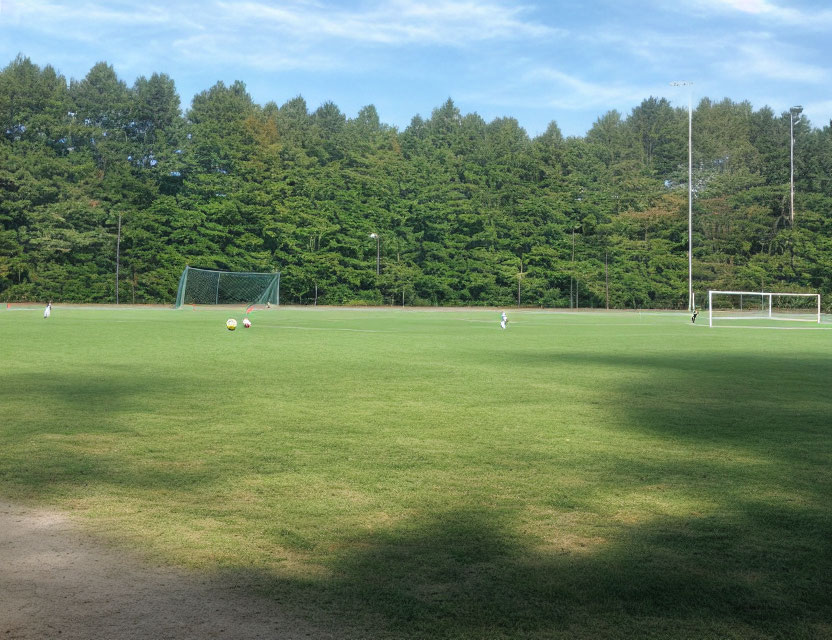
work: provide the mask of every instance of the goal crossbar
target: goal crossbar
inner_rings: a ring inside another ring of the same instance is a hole
[[[708,290],[709,326],[713,327],[714,315],[714,296],[740,296],[740,313],[736,315],[720,315],[719,319],[730,320],[742,320],[751,317],[748,313],[743,314],[742,303],[742,296],[747,296],[759,299],[762,316],[758,315],[752,317],[762,317],[768,319],[811,322],[821,323],[821,294],[809,293],[736,291]],[[773,298],[804,298],[813,299],[817,302],[810,307],[805,307],[802,312],[805,317],[785,316],[776,315],[773,310]],[[811,307],[811,313],[807,312]]]

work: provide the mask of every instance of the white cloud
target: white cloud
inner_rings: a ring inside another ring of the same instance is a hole
[[[35,28],[53,25],[63,26],[67,31],[83,26],[82,31],[95,31],[103,26],[109,30],[113,27],[158,25],[169,24],[174,17],[174,12],[163,5],[154,6],[153,4],[131,5],[119,8],[116,3],[84,2],[69,3],[52,0],[28,0],[12,4],[14,14],[28,27]]]
[[[753,76],[770,80],[783,80],[796,83],[821,84],[830,81],[830,72],[828,68],[800,61],[790,48],[775,42],[766,42],[759,38],[738,42],[729,60],[718,65],[727,75],[737,78]]]
[[[552,108],[574,111],[593,109],[607,110],[613,108],[625,109],[639,103],[649,95],[661,95],[667,89],[653,86],[635,86],[624,83],[608,83],[594,82],[549,66],[539,66],[529,71],[519,74],[514,82],[503,83],[487,93],[476,93],[464,97],[503,107],[540,108]]]
[[[310,51],[305,48],[259,36],[249,38],[244,48],[231,34],[213,33],[201,33],[175,40],[172,45],[178,56],[201,65],[251,68],[266,72],[275,71],[298,70],[315,71],[339,69],[345,62],[335,56],[319,52]]]
[[[756,16],[764,20],[785,25],[816,29],[825,29],[832,25],[832,12],[828,9],[805,11],[791,7],[784,7],[770,0],[699,0],[695,3],[703,9],[730,13],[735,12]]]
[[[551,106],[574,109],[594,105],[600,106],[641,100],[646,96],[642,88],[636,88],[616,83],[598,83],[585,80],[550,67],[540,67],[524,75],[524,80],[544,87],[549,86],[545,92],[548,96],[547,103]]]
[[[804,106],[804,112],[811,122],[813,126],[818,127],[832,126],[832,100],[809,100]]]
[[[816,49],[802,41],[792,42],[784,35],[764,31],[726,32],[719,30],[695,33],[670,34],[647,29],[622,34],[613,30],[600,29],[597,33],[584,34],[585,41],[604,42],[610,49],[619,52],[615,62],[621,68],[626,67],[628,58],[651,66],[650,72],[655,75],[666,69],[668,76],[682,74],[704,83],[723,84],[723,79],[729,83],[745,80],[753,82],[759,79],[816,85],[832,80],[832,70],[828,65],[815,63],[819,59]],[[764,3],[766,0],[746,0],[755,4]],[[739,4],[745,0],[730,0]]]
[[[224,19],[237,25],[254,24],[263,29],[274,30],[302,39],[311,40],[336,39],[361,43],[396,45],[412,44],[458,46],[490,40],[512,40],[550,36],[556,31],[541,24],[522,19],[527,9],[493,1],[481,2],[454,0],[437,0],[433,2],[419,2],[415,0],[395,0],[391,2],[379,2],[361,11],[353,11],[306,3],[275,6],[266,2],[216,2],[215,7],[224,14]]]
[[[307,0],[215,0],[167,2],[152,0],[138,4],[124,0],[81,0],[77,2],[62,0],[0,0],[6,4],[1,17],[13,15],[13,20],[28,32],[63,42],[75,42],[93,48],[105,47],[114,53],[107,58],[118,57],[118,52],[142,48],[150,54],[150,42],[163,49],[166,44],[185,60],[208,65],[234,65],[265,71],[292,69],[336,69],[346,64],[347,58],[359,48],[419,46],[461,48],[491,41],[524,41],[551,36],[559,32],[530,18],[532,9],[503,0],[374,0],[349,9],[336,2],[318,2]]]

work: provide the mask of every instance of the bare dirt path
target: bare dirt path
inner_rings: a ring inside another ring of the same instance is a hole
[[[180,640],[226,638],[235,640],[337,638],[333,629],[318,628],[283,614],[275,603],[235,592],[228,586],[180,570],[148,566],[140,558],[106,546],[81,530],[64,514],[24,507],[0,500],[0,640],[39,640],[57,638],[68,640],[125,639]]]

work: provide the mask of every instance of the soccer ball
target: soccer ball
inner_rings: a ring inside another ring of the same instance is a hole
[[[229,331],[233,331],[235,330],[237,326],[237,322],[235,319],[231,318],[226,321],[226,327]]]
[[[244,328],[250,328],[251,326],[251,322],[248,317],[244,318],[243,323]]]

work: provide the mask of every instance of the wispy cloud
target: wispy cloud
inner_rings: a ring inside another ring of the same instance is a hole
[[[526,19],[529,8],[494,1],[486,2],[451,0],[436,0],[432,2],[419,2],[415,0],[395,0],[391,2],[378,2],[358,10],[336,9],[309,3],[290,3],[277,6],[264,2],[235,3],[219,1],[214,6],[230,24],[256,24],[260,29],[272,30],[310,40],[336,39],[346,41],[392,45],[430,45],[463,46],[469,43],[491,40],[512,40],[550,36],[556,31],[542,24]]]
[[[177,54],[194,63],[232,65],[264,71],[295,69],[335,69],[345,64],[347,56],[361,48],[436,47],[463,48],[491,41],[527,41],[556,35],[559,31],[533,19],[534,9],[504,0],[376,0],[348,8],[335,3],[310,0],[252,0],[241,2],[218,0],[167,2],[152,0],[139,4],[123,0],[66,2],[61,0],[0,0],[6,3],[6,16],[12,13],[8,3],[13,1],[14,20],[33,33],[87,45],[106,42],[112,50],[135,48],[144,44],[129,40],[137,29],[145,29],[149,40],[168,42]]]
[[[795,83],[822,84],[828,82],[832,76],[828,67],[824,67],[801,61],[800,55],[794,52],[793,48],[756,34],[753,36],[739,39],[730,59],[718,64],[719,69],[728,76],[737,78],[752,77]]]
[[[600,29],[596,32],[583,35],[585,40],[593,39],[619,51],[619,60],[630,58],[652,65],[654,72],[666,68],[668,74],[679,73],[673,69],[682,69],[683,73],[703,78],[722,78],[757,80],[763,79],[813,84],[828,82],[832,76],[830,67],[815,63],[812,52],[795,43],[787,42],[784,36],[766,31],[726,32],[719,31],[690,34],[669,34],[646,29],[624,34],[608,29]],[[689,71],[683,70],[692,61],[696,61]],[[746,0],[730,0],[738,4]],[[750,4],[759,0],[748,0]]]
[[[80,32],[92,31],[103,26],[108,30],[126,26],[134,27],[139,26],[169,24],[176,12],[161,4],[124,5],[120,7],[118,2],[105,5],[95,1],[68,3],[51,0],[31,0],[12,2],[4,2],[4,8],[31,27],[54,25],[61,25],[66,29],[80,25],[84,25]]]
[[[606,105],[636,102],[646,97],[643,87],[635,87],[620,83],[602,83],[590,81],[562,71],[552,67],[539,67],[523,75],[523,80],[544,90],[545,100],[548,106],[569,109],[583,108],[589,105],[601,106]]]
[[[416,110],[427,111],[449,95],[471,110],[527,117],[538,122],[555,118],[569,131],[578,131],[610,108],[626,112],[651,94],[687,102],[687,93],[668,87],[670,80],[692,80],[695,96],[725,97],[778,107],[786,99],[807,105],[807,114],[825,123],[832,108],[827,99],[832,70],[828,33],[832,32],[832,7],[827,0],[645,0],[641,3],[601,0],[577,5],[571,0],[141,0],[0,0],[0,53],[8,61],[21,52],[40,64],[51,64],[69,77],[82,77],[96,61],[106,60],[127,80],[156,71],[169,73],[183,93],[183,102],[220,79],[243,79],[260,102],[300,93],[314,101],[332,100],[347,110],[372,101],[399,112],[397,125],[405,124]]]
[[[623,108],[637,104],[647,96],[660,94],[659,87],[647,86],[637,86],[622,82],[595,82],[550,66],[541,65],[524,73],[518,74],[514,80],[504,83],[485,92],[475,92],[463,97],[502,107],[528,107],[574,111],[590,109],[605,111],[612,108]]]
[[[826,9],[805,11],[789,6],[783,6],[770,0],[696,0],[695,5],[705,10],[729,13],[738,13],[757,17],[764,20],[786,25],[815,29],[824,29],[832,25],[832,10]]]
[[[804,106],[804,112],[810,120],[814,126],[832,126],[832,100],[810,100]]]
[[[82,45],[105,45],[135,49],[137,44],[133,39],[136,32],[160,33],[169,32],[173,29],[191,29],[195,25],[189,20],[187,12],[183,15],[167,5],[149,3],[140,5],[115,2],[104,4],[93,0],[72,3],[55,0],[17,0],[7,11],[14,21],[14,28],[35,38],[48,38],[61,43],[76,42]],[[9,0],[0,0],[6,2],[5,11]]]
[[[264,36],[251,36],[244,47],[233,34],[219,33],[200,33],[173,41],[172,47],[179,58],[201,65],[224,66],[232,68],[245,68],[268,72],[275,72],[292,70],[315,71],[332,71],[343,67],[348,63],[338,56],[319,51],[314,51],[307,47],[298,44]]]

